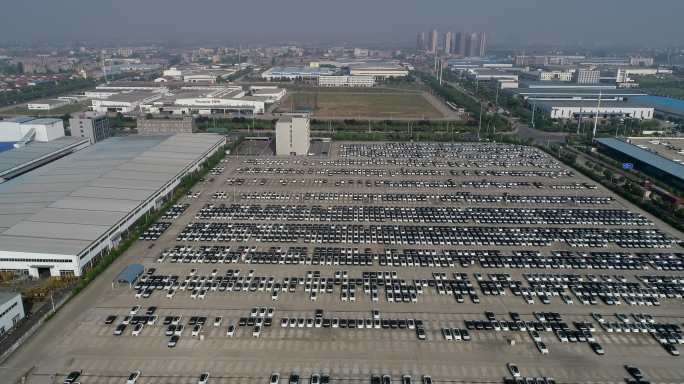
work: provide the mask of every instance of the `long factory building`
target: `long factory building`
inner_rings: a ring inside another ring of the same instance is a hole
[[[33,170],[0,185],[0,270],[33,276],[79,276],[112,247],[116,246],[130,227],[147,213],[162,206],[184,176],[198,169],[204,161],[222,148],[226,137],[210,134],[178,134],[171,136],[134,136],[110,138]]]

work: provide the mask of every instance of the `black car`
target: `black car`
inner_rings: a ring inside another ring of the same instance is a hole
[[[82,373],[82,371],[73,371],[69,373],[63,382],[63,384],[72,384],[76,383],[76,382],[81,375]]]
[[[113,323],[117,318],[117,316],[115,315],[111,315],[107,317],[104,323],[107,325],[109,325]]]
[[[300,376],[296,374],[291,374],[289,378],[289,384],[299,384],[300,382]]]

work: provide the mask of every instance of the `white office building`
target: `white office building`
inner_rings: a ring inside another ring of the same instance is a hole
[[[161,208],[185,176],[199,169],[208,158],[222,148],[226,140],[224,136],[209,134],[178,134],[171,136],[137,136],[113,137],[66,156],[0,184],[0,200],[5,208],[4,215],[0,215],[0,270],[31,276],[79,276],[94,265],[106,252],[116,246],[135,223],[150,211]]]
[[[0,292],[0,336],[2,336],[16,326],[19,321],[25,317],[22,299],[20,293],[6,292]]]
[[[319,77],[318,85],[321,87],[373,87],[375,84],[375,80],[374,76],[363,76],[360,75],[356,76],[323,76]]]
[[[310,119],[303,117],[281,117],[276,124],[276,155],[281,156],[289,156],[293,155],[300,156],[305,156],[309,153],[310,139]]]

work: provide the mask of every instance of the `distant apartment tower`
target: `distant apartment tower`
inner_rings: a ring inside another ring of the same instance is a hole
[[[69,125],[71,133],[71,136],[76,137],[89,139],[90,143],[93,144],[112,136],[112,130],[110,122],[106,114],[99,114],[93,111],[89,111],[76,114],[69,119]]]
[[[467,34],[464,32],[460,32],[456,34],[454,44],[454,53],[460,56],[466,56],[467,52]]]
[[[574,79],[577,84],[598,84],[600,81],[600,71],[595,69],[579,69],[575,72]]]
[[[301,117],[281,117],[276,124],[276,155],[281,156],[288,156],[292,155],[301,156],[305,156],[309,153],[310,137],[310,122],[309,118]]]
[[[192,133],[195,125],[194,118],[189,116],[177,117],[167,117],[153,118],[149,119],[142,116],[137,119],[137,130],[139,135],[169,135],[181,133]]]
[[[480,33],[468,33],[466,36],[466,52],[464,56],[473,57],[482,57],[486,56],[487,42],[487,38],[486,33],[482,32]]]
[[[445,33],[444,42],[444,53],[448,55],[452,53],[453,41],[453,32],[450,32],[450,31]]]
[[[484,57],[486,56],[487,48],[487,36],[486,32],[480,32],[479,35],[479,49],[478,56],[480,57]]]
[[[439,37],[437,29],[433,29],[430,34],[430,38],[428,50],[431,53],[435,53],[437,52],[438,44],[438,39]]]
[[[425,32],[419,32],[417,36],[417,50],[420,51],[424,51],[426,48],[426,37]]]

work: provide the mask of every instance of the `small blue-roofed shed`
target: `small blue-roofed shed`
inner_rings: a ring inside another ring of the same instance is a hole
[[[141,264],[129,264],[125,269],[121,271],[113,282],[112,285],[116,284],[125,283],[131,286],[145,270],[144,266]]]

